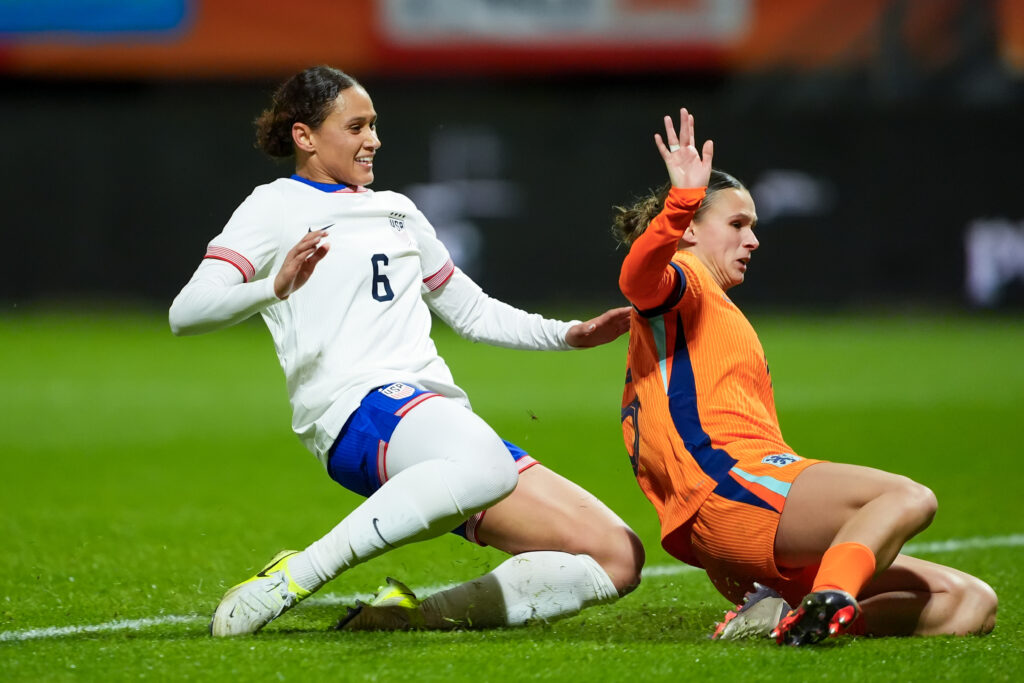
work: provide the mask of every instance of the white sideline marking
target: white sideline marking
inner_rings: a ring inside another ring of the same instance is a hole
[[[191,614],[187,615],[169,615],[157,617],[121,620],[91,625],[50,627],[0,632],[0,642],[16,642],[36,639],[55,638],[71,635],[145,629],[150,627],[210,620],[208,615]],[[1015,534],[1007,536],[980,537],[923,543],[907,544],[902,551],[907,554],[925,554],[950,552],[968,549],[1010,547],[1024,546],[1024,534]],[[368,600],[371,596],[365,592],[347,595],[330,594],[308,599],[304,604],[323,605],[351,604],[356,600]],[[641,574],[646,578],[661,577],[699,571],[693,567],[681,563],[677,564],[646,567]],[[416,588],[420,593],[429,594],[452,587],[457,584],[444,584]]]
[[[925,543],[915,543],[907,544],[901,551],[906,554],[923,554],[949,552],[970,549],[997,547],[1015,547],[1024,545],[1024,534],[1012,534],[1014,535],[991,537],[978,537],[966,539],[955,539]]]
[[[120,620],[101,624],[77,626],[55,627],[47,627],[17,631],[10,631],[0,632],[0,642],[17,641],[45,638],[52,638],[70,635],[126,630],[140,630],[147,627],[180,623],[188,623],[204,617],[193,615],[177,615],[129,620]]]

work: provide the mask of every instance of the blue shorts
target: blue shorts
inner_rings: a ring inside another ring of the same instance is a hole
[[[328,472],[332,479],[354,493],[368,497],[383,485],[389,478],[387,467],[387,451],[390,439],[399,422],[409,411],[438,394],[400,383],[395,383],[370,391],[349,418],[329,451]],[[518,446],[503,440],[512,458],[517,464],[520,473],[538,462]],[[486,511],[481,511],[454,531],[472,541],[479,543],[474,532]]]

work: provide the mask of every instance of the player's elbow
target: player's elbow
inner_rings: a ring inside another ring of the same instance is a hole
[[[176,314],[173,304],[168,314],[168,320],[171,331],[174,336],[183,336],[187,334],[186,329],[182,322]]]
[[[185,336],[198,334],[203,331],[191,318],[184,313],[177,299],[170,308],[168,315],[168,320],[171,331],[174,336]]]
[[[627,300],[634,304],[635,301],[635,297],[639,295],[630,279],[627,275],[625,269],[620,273],[618,282],[620,290]]]
[[[651,276],[644,273],[640,266],[630,262],[628,254],[627,260],[623,262],[618,281],[620,291],[633,306],[640,310],[651,308],[648,304],[653,294],[652,289],[657,283],[657,276],[652,280]]]
[[[177,337],[188,336],[190,333],[187,327],[176,323],[173,318],[169,319],[170,324],[170,328],[173,335]]]

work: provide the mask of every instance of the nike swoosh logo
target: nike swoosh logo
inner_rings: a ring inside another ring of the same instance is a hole
[[[378,526],[379,519],[375,517],[372,522],[374,529],[378,536],[385,545],[391,548],[396,548],[386,540],[381,533]]]
[[[267,573],[270,569],[281,561],[286,558],[281,558],[281,560],[265,567],[258,572],[256,576],[262,578],[269,578],[270,574]],[[282,570],[278,568],[274,573],[280,572]],[[285,557],[290,557],[296,553],[289,554]]]
[[[323,231],[328,229],[334,225],[334,223],[326,225],[320,228],[317,228],[316,231]],[[312,232],[315,230],[312,228],[308,228],[306,233]]]

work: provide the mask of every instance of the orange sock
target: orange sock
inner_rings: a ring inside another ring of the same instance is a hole
[[[813,586],[812,591],[835,589],[844,591],[856,597],[863,586],[874,574],[876,563],[874,553],[864,545],[854,542],[844,542],[831,547],[823,555]]]

